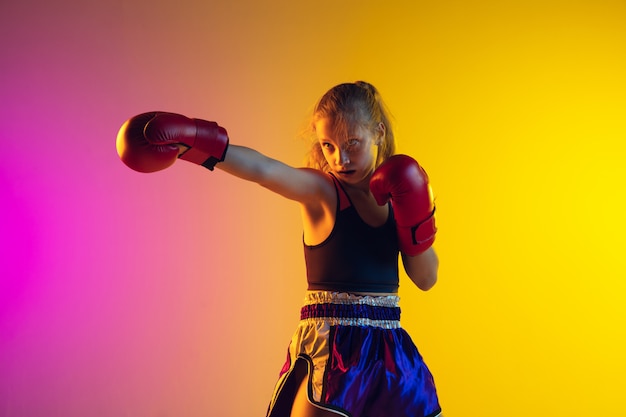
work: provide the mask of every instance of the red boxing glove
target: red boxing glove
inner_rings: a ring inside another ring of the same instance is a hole
[[[435,208],[432,192],[426,172],[414,159],[406,155],[393,155],[380,165],[373,174],[370,180],[370,190],[379,205],[385,205],[390,199],[393,208],[397,226],[399,245],[401,251],[407,255],[414,256],[427,250],[434,243],[436,231],[434,212]]]
[[[217,163],[224,160],[229,141],[226,130],[214,122],[197,119],[191,119],[178,114],[162,112],[150,112],[134,116],[123,124],[118,133],[116,143],[117,152],[124,163],[132,169],[141,172],[153,172],[164,169],[172,165],[178,158],[198,164],[212,170]],[[189,148],[179,156],[179,144]]]

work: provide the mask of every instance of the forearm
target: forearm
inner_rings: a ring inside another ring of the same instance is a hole
[[[217,168],[245,180],[261,183],[267,180],[272,167],[279,164],[283,165],[282,163],[266,156],[255,150],[247,147],[230,144],[227,151],[224,161],[215,166]]]
[[[426,250],[426,251],[415,256],[409,256],[402,253],[402,260],[405,271],[411,280],[415,283],[417,287],[424,291],[431,289],[435,285],[437,281],[439,261],[436,253],[432,247]]]
[[[228,149],[224,161],[216,165],[216,168],[245,180],[254,182],[286,198],[303,203],[311,201],[319,201],[319,185],[324,183],[323,174],[309,169],[296,168],[275,159],[266,156],[251,148],[231,144]]]

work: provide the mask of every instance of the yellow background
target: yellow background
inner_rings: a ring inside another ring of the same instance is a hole
[[[92,2],[62,0],[40,4],[27,0],[0,6],[4,63],[2,86],[5,161],[0,169],[3,188],[0,334],[0,416],[263,416],[296,322],[305,285],[298,208],[256,185],[180,162],[166,171],[148,175],[131,172],[116,158],[114,140],[118,128],[129,116],[149,110],[165,110],[217,121],[228,129],[232,142],[247,145],[295,166],[302,162],[306,146],[296,138],[320,95],[337,83],[365,79],[378,87],[395,118],[399,151],[413,155],[428,170],[436,198],[439,232],[435,246],[441,261],[439,284],[423,294],[402,277],[403,320],[434,374],[446,417],[624,415],[626,296],[624,196],[626,141],[626,3],[617,0],[441,1],[156,1]]]

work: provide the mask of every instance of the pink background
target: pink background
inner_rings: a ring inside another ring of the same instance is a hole
[[[624,162],[626,135],[626,7],[622,1],[329,1],[133,1],[24,0],[0,2],[0,141],[3,157],[0,166],[0,417],[263,416],[295,325],[305,285],[298,206],[251,184],[183,162],[154,175],[132,172],[119,161],[114,147],[117,130],[128,117],[145,111],[164,110],[214,120],[227,128],[233,142],[250,146],[293,165],[301,164],[306,147],[297,137],[319,95],[338,82],[366,79],[379,88],[396,118],[399,150],[415,155],[429,171],[437,197],[440,229],[436,246],[441,259],[440,284],[423,295],[402,278],[403,320],[435,374],[446,416],[624,415],[625,336]]]

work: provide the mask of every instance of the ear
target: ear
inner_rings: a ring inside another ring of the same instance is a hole
[[[384,138],[386,134],[386,128],[383,122],[379,122],[378,126],[377,127],[377,138],[375,142],[377,146],[381,145]]]

